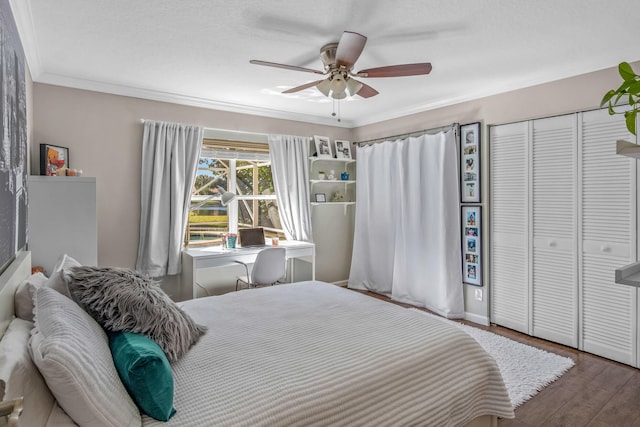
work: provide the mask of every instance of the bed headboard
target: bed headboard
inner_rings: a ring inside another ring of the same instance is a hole
[[[23,250],[17,254],[14,260],[0,276],[0,337],[3,336],[10,322],[14,316],[14,295],[17,288],[24,279],[28,278],[31,273],[31,252]]]

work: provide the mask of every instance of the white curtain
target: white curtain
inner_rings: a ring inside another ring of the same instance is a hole
[[[182,124],[148,121],[144,125],[141,177],[141,205],[139,246],[136,266],[137,270],[155,277],[178,274],[181,270],[181,252],[187,225],[191,194],[194,182],[203,139],[203,128]]]
[[[308,165],[310,137],[283,135],[269,135],[268,139],[273,179],[280,216],[285,235],[288,240],[296,240],[312,242],[312,236],[309,189],[309,169]]]
[[[464,314],[460,237],[459,176],[455,132],[451,131],[366,146],[357,148],[358,172],[356,188],[357,197],[353,253],[349,284],[350,288],[368,290],[387,295],[395,300],[427,308],[447,318],[462,318]]]

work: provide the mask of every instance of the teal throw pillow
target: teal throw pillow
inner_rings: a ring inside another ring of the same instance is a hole
[[[110,347],[115,366],[123,383],[133,400],[142,412],[160,421],[168,421],[176,412],[173,406],[174,383],[171,367],[164,352],[156,342],[144,335],[121,331],[119,332],[108,332]]]

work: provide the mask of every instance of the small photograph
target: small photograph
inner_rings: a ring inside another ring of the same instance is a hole
[[[351,159],[350,143],[349,141],[339,140],[335,140],[335,144],[336,158],[341,159]]]
[[[330,145],[330,141],[328,137],[314,135],[314,140],[316,148],[318,158],[332,158],[331,148]]]
[[[40,144],[40,171],[41,175],[52,176],[56,176],[58,173],[58,169],[69,168],[69,150],[67,147],[63,147],[47,144]]]
[[[474,211],[468,211],[466,217],[466,225],[468,226],[472,226],[476,225],[476,212]]]
[[[478,234],[478,229],[475,227],[465,227],[465,235],[468,236],[476,237]]]
[[[470,279],[476,279],[476,266],[474,265],[469,264],[468,266],[467,264],[467,277]]]
[[[478,262],[478,255],[472,254],[466,254],[465,257],[465,261],[468,263],[477,264]]]
[[[475,133],[480,131],[479,130],[476,126],[472,126],[470,127],[468,126],[463,128],[462,133],[463,131],[463,140],[465,144],[466,145],[475,144],[477,140]]]
[[[477,174],[473,172],[466,172],[464,175],[464,181],[477,181]]]
[[[476,192],[476,183],[475,181],[473,182],[465,182],[465,191],[464,193],[466,197],[472,198],[475,196]]]
[[[475,170],[475,162],[473,157],[467,157],[465,160],[465,168],[467,171],[471,171]]]
[[[325,193],[315,193],[315,201],[321,203],[327,202],[326,201],[326,197]]]
[[[475,253],[476,251],[476,239],[474,238],[469,238],[467,241],[467,252],[471,252]]]
[[[465,146],[463,152],[466,155],[472,155],[476,154],[477,150],[477,145],[468,145],[470,146]]]

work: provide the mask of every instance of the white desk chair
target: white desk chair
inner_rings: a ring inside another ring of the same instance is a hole
[[[234,261],[245,266],[246,276],[238,276],[236,283],[236,292],[241,282],[251,287],[270,285],[277,283],[286,274],[286,249],[279,247],[274,247],[270,248],[266,248],[260,251],[257,256],[250,274],[247,263],[238,260]]]

